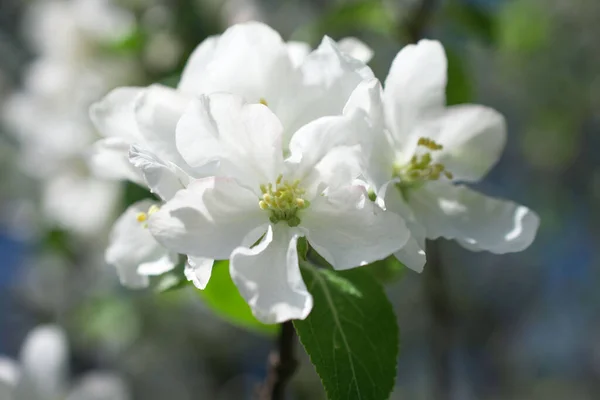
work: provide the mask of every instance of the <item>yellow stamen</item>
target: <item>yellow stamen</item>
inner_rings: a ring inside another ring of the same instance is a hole
[[[270,218],[271,222],[276,223],[280,221],[286,221],[289,226],[296,226],[300,223],[300,219],[298,215],[298,211],[305,209],[310,205],[309,201],[302,198],[305,192],[300,186],[300,180],[295,180],[292,182],[283,179],[283,175],[279,175],[276,179],[275,186],[271,183],[260,186],[262,195],[259,199],[259,207],[270,212]]]
[[[147,220],[148,216],[145,212],[141,212],[136,215],[136,220],[140,223],[145,222]]]
[[[266,99],[262,98],[260,98],[259,103],[264,105],[268,107],[268,101],[267,103]]]
[[[417,153],[413,155],[408,163],[394,167],[394,176],[401,178],[400,186],[405,186],[409,185],[420,184],[426,181],[432,181],[439,180],[441,176],[452,179],[453,175],[445,169],[444,165],[440,163],[433,163],[432,153],[444,149],[442,145],[431,139],[424,137],[418,138],[417,146],[430,150],[420,154]]]
[[[160,210],[160,207],[156,205],[153,205],[149,207],[148,212],[139,212],[136,216],[136,218],[137,222],[141,223],[144,228],[148,227],[147,221],[150,216]]]
[[[434,151],[443,149],[443,145],[439,144],[433,140],[425,137],[422,137],[418,139],[418,146],[422,146]]]

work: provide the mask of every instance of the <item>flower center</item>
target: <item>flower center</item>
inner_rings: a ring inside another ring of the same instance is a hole
[[[263,194],[259,202],[259,207],[264,210],[269,211],[270,215],[269,219],[274,224],[284,220],[291,228],[297,226],[301,223],[298,212],[309,207],[310,202],[302,197],[305,193],[305,190],[299,187],[300,181],[296,180],[291,183],[287,180],[283,181],[283,176],[279,175],[277,179],[274,188],[272,183],[259,186]]]
[[[136,216],[136,220],[141,224],[143,228],[148,228],[148,224],[147,221],[150,215],[151,215],[160,210],[160,209],[157,205],[153,205],[149,207],[148,212],[139,212]]]
[[[442,176],[452,180],[453,176],[452,173],[446,169],[444,165],[440,163],[432,163],[432,152],[442,150],[443,146],[433,140],[423,137],[418,139],[417,150],[411,159],[409,163],[402,165],[395,165],[393,171],[394,177],[400,178],[398,185],[401,190],[411,187],[419,186],[428,181],[434,181],[439,180]],[[420,148],[427,149],[419,154],[418,153]]]

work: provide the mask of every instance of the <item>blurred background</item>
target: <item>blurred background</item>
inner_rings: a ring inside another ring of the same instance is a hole
[[[86,115],[89,105],[117,86],[157,83],[175,85],[188,55],[201,40],[237,22],[256,19],[269,23],[287,40],[304,40],[315,46],[326,33],[335,39],[356,35],[376,52],[370,66],[382,80],[399,48],[422,37],[442,40],[449,57],[448,103],[474,102],[492,106],[506,115],[509,125],[508,146],[499,164],[478,188],[488,194],[512,199],[537,211],[543,221],[534,245],[523,253],[499,256],[486,253],[471,253],[450,242],[438,241],[430,247],[431,263],[422,275],[407,271],[387,285],[402,331],[397,385],[391,399],[439,400],[583,400],[600,398],[600,255],[600,211],[600,124],[600,2],[589,0],[31,0],[0,0],[0,354],[17,360],[26,334],[39,324],[58,323],[69,337],[71,382],[94,370],[110,370],[125,382],[128,394],[113,400],[248,399],[264,377],[267,357],[273,340],[272,331],[250,325],[250,332],[219,317],[209,306],[211,298],[190,287],[159,293],[157,288],[136,292],[119,287],[114,268],[104,265],[103,254],[111,224],[128,204],[149,194],[134,185],[97,180],[88,173],[84,153],[97,136]],[[300,348],[302,364],[289,389],[290,399],[324,399],[319,379]]]

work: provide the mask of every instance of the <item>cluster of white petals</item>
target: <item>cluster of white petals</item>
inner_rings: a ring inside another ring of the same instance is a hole
[[[126,400],[130,398],[129,392],[122,379],[112,373],[104,371],[93,371],[80,378],[73,386],[68,382],[68,345],[66,335],[59,327],[52,325],[36,327],[27,336],[21,350],[19,363],[5,357],[0,356],[0,400]]]
[[[425,263],[424,238],[451,237],[467,247],[500,253],[522,250],[533,241],[539,218],[525,207],[485,197],[453,182],[472,182],[484,175],[498,159],[505,141],[504,119],[495,111],[479,106],[445,107],[446,59],[440,43],[427,41],[402,49],[394,62],[383,91],[367,64],[373,52],[357,39],[349,38],[336,43],[326,36],[315,51],[300,42],[284,42],[275,31],[261,23],[242,23],[202,42],[190,57],[177,88],[158,86],[117,88],[91,107],[91,119],[104,138],[95,144],[91,164],[102,177],[130,180],[147,186],[161,201],[143,201],[133,205],[120,217],[112,230],[106,260],[116,266],[122,282],[131,287],[147,287],[149,276],[163,273],[175,267],[179,253],[187,256],[185,275],[202,290],[209,281],[214,260],[228,259],[232,278],[258,319],[269,324],[307,317],[314,302],[300,275],[297,242],[302,237],[334,268],[340,270],[361,266],[394,254],[409,267],[420,271]],[[378,194],[377,202],[369,199],[368,188]]]
[[[500,157],[506,142],[506,124],[503,116],[493,109],[479,105],[468,104],[446,107],[447,59],[442,45],[435,41],[423,40],[415,45],[408,45],[399,52],[392,64],[383,89],[377,80],[362,83],[362,91],[352,103],[352,107],[366,110],[374,123],[369,136],[372,146],[364,176],[387,209],[404,217],[412,235],[405,247],[394,255],[411,269],[421,272],[426,261],[424,249],[425,238],[432,239],[440,238],[453,239],[469,250],[477,251],[484,250],[499,254],[522,251],[533,242],[539,225],[539,216],[527,207],[512,202],[488,197],[474,191],[463,184],[478,182],[496,164]]]

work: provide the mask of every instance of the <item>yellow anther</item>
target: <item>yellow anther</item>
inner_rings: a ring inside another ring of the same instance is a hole
[[[148,212],[140,212],[136,214],[136,218],[137,222],[142,223],[144,228],[148,227],[147,221],[150,216],[160,210],[159,206],[155,205],[153,205],[149,207]]]
[[[443,176],[451,180],[453,176],[442,163],[434,163],[433,152],[443,149],[442,145],[429,138],[423,137],[418,139],[417,145],[428,149],[431,151],[421,152],[416,152],[407,164],[395,166],[393,172],[395,177],[399,177],[401,180],[400,186],[406,186],[419,185],[427,181],[432,181],[439,180]]]
[[[268,101],[267,103],[266,99],[262,98],[260,98],[259,103],[264,105],[268,107]]]
[[[425,137],[420,137],[418,140],[418,146],[422,146],[434,151],[443,149],[443,145],[439,144],[433,140]]]
[[[136,215],[136,220],[140,223],[145,222],[147,220],[148,216],[145,212],[141,212]]]
[[[280,221],[285,221],[291,226],[296,226],[300,223],[300,219],[297,214],[299,210],[305,209],[310,205],[309,201],[302,198],[305,191],[299,187],[301,180],[295,180],[292,182],[283,179],[283,175],[280,175],[276,178],[275,185],[271,183],[260,186],[262,195],[259,199],[259,208],[270,211],[270,218],[271,222],[276,223]]]

